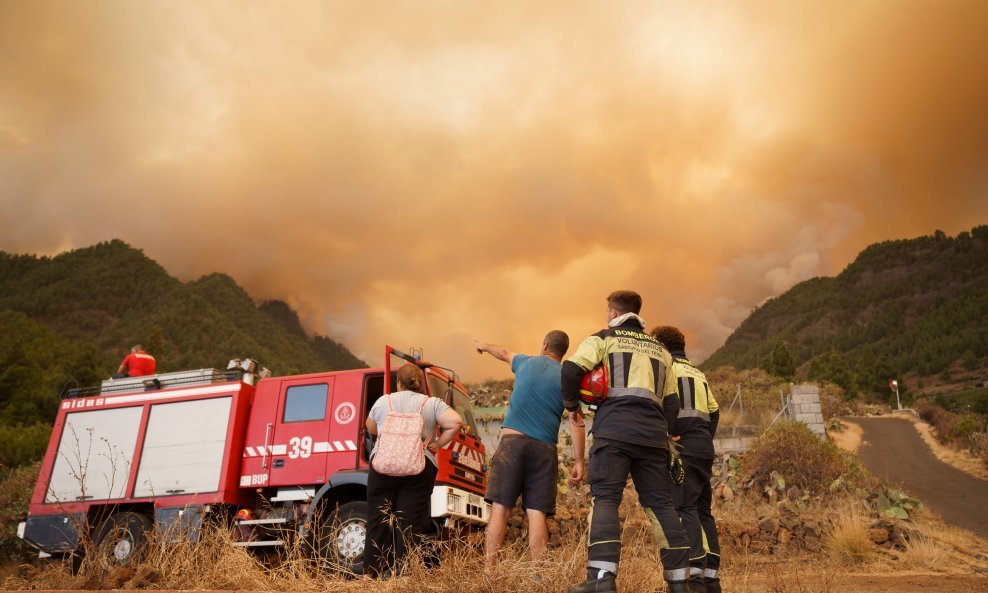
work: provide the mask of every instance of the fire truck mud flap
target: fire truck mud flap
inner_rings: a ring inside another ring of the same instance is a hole
[[[32,516],[27,518],[23,536],[24,541],[33,547],[45,553],[54,554],[71,552],[77,549],[79,545],[79,537],[77,527],[83,525],[86,520],[83,514],[57,514],[55,515]]]
[[[210,511],[209,507],[204,505],[183,506],[185,507],[162,508],[155,510],[155,522],[160,533],[164,534],[167,542],[172,543],[177,543],[185,541],[195,542],[199,541],[202,531],[202,526],[205,515]]]

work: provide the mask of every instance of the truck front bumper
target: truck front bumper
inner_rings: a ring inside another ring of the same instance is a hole
[[[431,514],[434,519],[450,519],[480,525],[486,525],[489,521],[491,505],[480,496],[459,488],[447,485],[435,485],[431,497]]]
[[[85,525],[85,516],[80,514],[57,514],[47,515],[29,516],[25,522],[19,523],[17,533],[20,538],[32,547],[46,554],[55,554],[72,552],[78,548],[80,539],[78,535],[77,526]]]

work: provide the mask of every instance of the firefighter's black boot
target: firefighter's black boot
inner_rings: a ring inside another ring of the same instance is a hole
[[[691,576],[688,581],[688,589],[690,593],[707,593],[707,589],[705,585],[704,581],[701,576],[697,575],[695,576]]]
[[[717,578],[712,579],[708,578],[704,578],[703,582],[706,589],[706,593],[721,593],[721,587],[720,580]]]
[[[584,582],[568,589],[568,593],[617,593],[615,575],[607,573],[603,578],[589,578]]]
[[[677,582],[667,582],[667,593],[690,593],[690,589],[689,585],[687,581],[679,581]]]

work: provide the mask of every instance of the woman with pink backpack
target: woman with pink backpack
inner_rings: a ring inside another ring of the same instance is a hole
[[[437,471],[437,466],[434,452],[448,444],[458,432],[463,422],[459,414],[440,399],[422,394],[425,378],[423,371],[416,365],[409,363],[397,370],[397,392],[380,397],[371,408],[366,423],[368,433],[378,438],[371,454],[367,493],[368,517],[364,555],[364,573],[373,577],[399,575],[410,543],[431,531],[430,499]]]

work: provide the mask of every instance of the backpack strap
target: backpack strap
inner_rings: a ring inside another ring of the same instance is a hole
[[[423,449],[428,448],[429,443],[433,442],[433,439],[437,438],[439,433],[440,427],[438,421],[438,417],[436,417],[434,430],[431,433],[423,442]],[[422,403],[419,409],[420,416],[425,406],[428,402],[430,398],[429,396],[425,396],[425,398]]]

